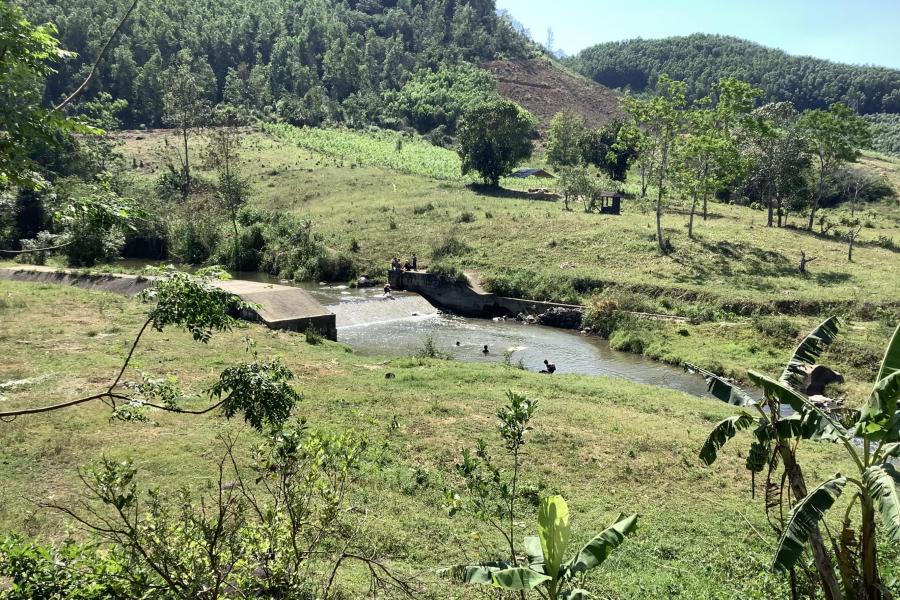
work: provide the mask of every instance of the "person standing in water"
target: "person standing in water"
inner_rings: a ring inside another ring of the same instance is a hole
[[[485,355],[489,354],[488,345],[484,345],[483,348],[482,353]]]
[[[392,296],[391,292],[391,288],[390,284],[385,284],[384,288],[383,289],[385,298],[386,297],[390,297]]]

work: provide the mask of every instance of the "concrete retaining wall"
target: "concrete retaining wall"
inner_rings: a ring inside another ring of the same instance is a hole
[[[515,316],[521,313],[532,315],[541,314],[552,308],[560,308],[582,310],[581,306],[536,301],[504,297],[474,290],[468,284],[451,281],[445,277],[424,272],[390,271],[389,280],[392,288],[419,293],[435,305],[459,315],[471,317],[488,318],[499,316]]]
[[[0,279],[7,280],[72,286],[97,291],[103,291],[133,296],[138,294],[152,285],[152,280],[146,277],[135,275],[105,274],[88,274],[75,271],[57,270],[44,267],[31,266],[18,268],[0,268]]]

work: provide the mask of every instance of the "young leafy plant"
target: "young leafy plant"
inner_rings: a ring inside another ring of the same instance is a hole
[[[769,522],[776,534],[781,535],[786,525],[782,518],[784,503],[790,504],[791,496],[797,503],[807,497],[808,493],[802,469],[797,461],[796,450],[800,440],[831,438],[832,433],[828,425],[818,414],[802,409],[789,416],[783,415],[779,397],[768,393],[759,401],[732,382],[689,364],[688,370],[704,374],[708,389],[715,398],[743,409],[756,409],[756,417],[744,410],[718,423],[710,433],[699,453],[701,461],[709,467],[717,458],[719,450],[740,431],[755,426],[754,439],[748,454],[746,465],[752,474],[755,496],[755,474],[766,470],[765,507]],[[822,323],[800,342],[780,376],[781,385],[800,393],[806,368],[813,365],[821,354],[835,340],[839,327],[839,319],[832,317]],[[817,575],[828,599],[842,598],[832,559],[827,550],[817,523],[806,533],[811,545]],[[783,468],[783,475],[778,474],[779,467]]]
[[[588,592],[581,587],[587,572],[600,566],[615,549],[624,542],[625,536],[634,532],[637,524],[637,515],[625,516],[620,514],[611,525],[584,545],[577,554],[566,561],[565,556],[571,536],[568,506],[562,496],[552,496],[542,500],[538,514],[538,535],[525,537],[526,562],[520,565],[518,560],[514,562],[496,561],[470,565],[459,565],[439,570],[441,576],[465,584],[489,585],[500,589],[523,593],[535,590],[543,598],[554,600],[579,600],[589,598]]]

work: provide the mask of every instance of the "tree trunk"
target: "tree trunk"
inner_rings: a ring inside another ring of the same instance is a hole
[[[824,160],[820,158],[820,173],[817,193],[812,207],[810,213],[806,230],[812,232],[815,215],[820,203],[824,190],[825,175],[826,173]]]
[[[854,231],[849,234],[848,257],[848,262],[853,262],[853,251],[855,238],[857,234]]]
[[[648,181],[647,170],[645,166],[640,166],[641,184],[641,197],[642,199],[646,197],[646,193],[649,182]]]
[[[184,151],[184,180],[182,184],[183,193],[182,191],[183,200],[187,201],[190,191],[190,166],[188,148],[188,139],[189,135],[188,131],[185,127],[182,132]]]
[[[774,223],[774,207],[775,201],[773,195],[769,193],[768,198],[768,202],[767,227],[772,227]]]
[[[777,225],[780,229],[783,225],[783,202],[780,196],[776,196],[777,212]]]
[[[829,600],[842,600],[843,594],[838,582],[831,557],[825,547],[819,527],[817,525],[811,532],[809,541],[817,571],[819,575],[825,596]],[[787,446],[781,446],[781,455],[792,493],[798,502],[806,497],[808,493],[801,468],[796,461],[793,451]]]
[[[690,239],[693,239],[693,226],[695,211],[696,213],[697,200],[696,195],[692,201],[688,225],[688,234]],[[706,201],[706,197],[704,196],[703,202],[705,207]]]
[[[658,245],[660,250],[663,255],[667,254],[667,248],[663,238],[663,231],[661,223],[663,191],[662,190],[662,181],[660,181],[660,186],[658,192],[656,206],[656,214],[657,236]]]
[[[861,544],[862,572],[863,582],[864,600],[880,600],[882,596],[878,575],[877,566],[875,512],[871,499],[865,493],[861,497],[862,519]]]

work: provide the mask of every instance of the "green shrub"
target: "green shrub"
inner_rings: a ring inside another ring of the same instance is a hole
[[[461,256],[471,251],[471,247],[454,235],[450,234],[432,246],[431,252],[432,258],[436,260],[443,258]]]
[[[307,344],[314,345],[318,345],[323,343],[324,339],[322,335],[316,328],[312,327],[308,327],[305,331],[305,340]]]
[[[461,269],[454,265],[441,262],[437,262],[429,265],[428,272],[439,276],[453,283],[469,283],[467,278]]]
[[[800,328],[791,318],[777,316],[771,317],[758,316],[753,318],[752,322],[755,330],[764,336],[781,345],[786,346],[790,345],[797,339],[800,334]]]
[[[434,210],[435,206],[430,202],[424,205],[420,205],[413,208],[413,215],[422,215],[433,210]]]
[[[456,222],[461,224],[464,223],[473,223],[476,219],[475,215],[471,212],[467,211],[463,211],[456,219]]]
[[[603,337],[610,337],[614,330],[620,317],[619,304],[615,300],[603,297],[598,297],[589,302],[583,318],[583,322],[584,326],[589,327],[597,334]]]

